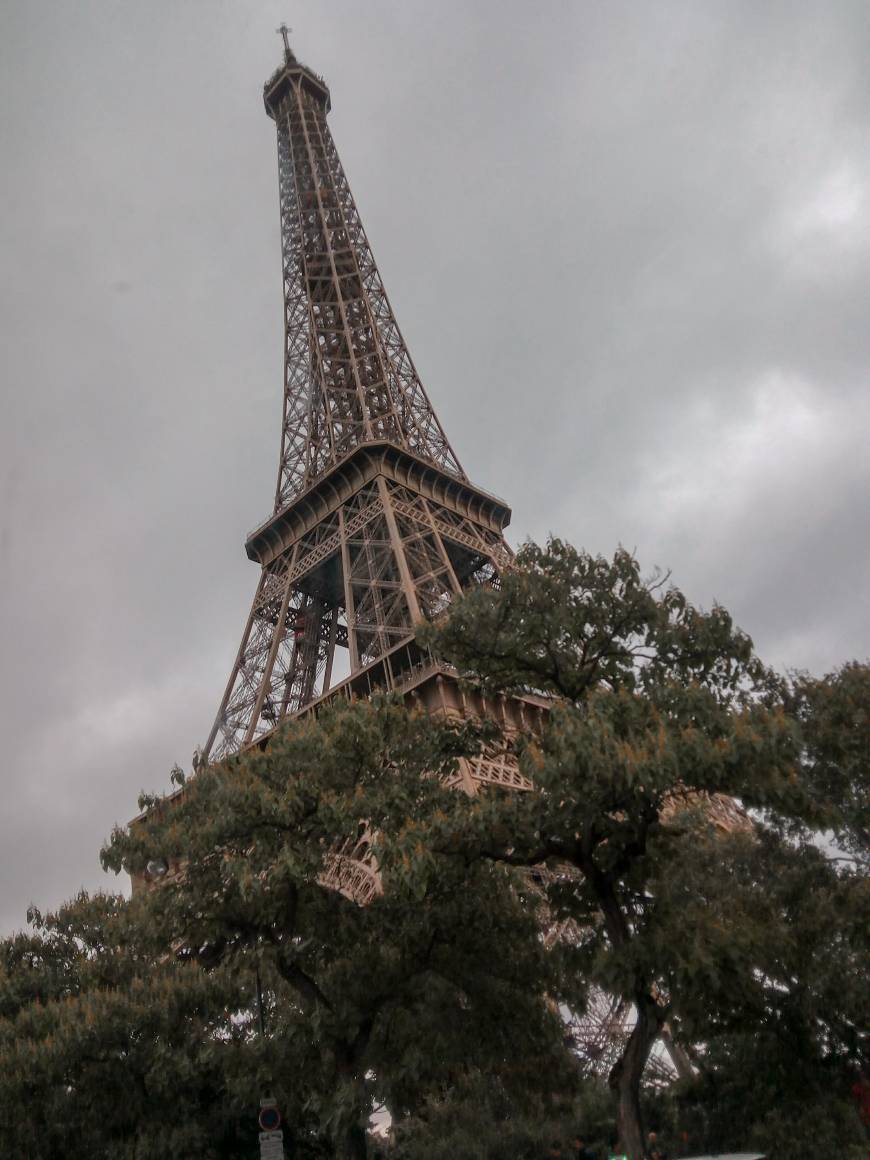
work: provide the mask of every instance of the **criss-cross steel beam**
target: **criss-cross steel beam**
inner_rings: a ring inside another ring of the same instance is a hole
[[[286,59],[264,87],[265,109],[276,124],[284,302],[284,382],[279,464],[272,515],[248,540],[248,553],[263,569],[231,673],[203,757],[218,760],[260,740],[279,723],[328,691],[337,671],[356,673],[411,638],[419,621],[436,616],[469,585],[493,582],[512,555],[501,534],[511,515],[505,505],[469,483],[424,390],[394,316],[327,122],[331,96],[323,79],[298,62],[290,47],[288,28],[281,26]],[[336,650],[347,649],[346,664],[336,664]],[[392,667],[388,660],[382,670],[389,686]]]

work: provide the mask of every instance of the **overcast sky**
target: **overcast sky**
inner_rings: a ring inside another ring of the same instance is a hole
[[[0,933],[22,925],[29,901],[51,908],[80,888],[125,886],[99,870],[98,850],[114,823],[133,816],[140,788],[160,789],[209,732],[258,578],[242,540],[270,509],[279,446],[282,311],[274,128],[262,109],[261,84],[280,60],[279,21],[291,22],[296,55],[326,77],[333,95],[332,129],[401,327],[445,428],[471,479],[513,504],[512,542],[555,532],[596,553],[634,547],[645,570],[663,565],[696,604],[725,603],[771,664],[822,671],[870,652],[870,390],[870,6],[868,2],[583,3],[260,0],[118,2],[4,0],[0,6],[0,333],[3,403],[0,431],[0,728]]]

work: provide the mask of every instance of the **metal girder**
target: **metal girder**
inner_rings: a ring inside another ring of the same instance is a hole
[[[326,120],[329,94],[310,85],[308,70],[294,62],[286,64],[278,103],[268,106],[277,128],[285,313],[285,382],[280,463],[275,498],[276,511],[360,443],[380,438],[400,445],[461,479],[465,476],[429,401],[396,323]]]
[[[328,125],[329,93],[325,83],[290,54],[265,87],[266,108],[276,123],[284,299],[284,396],[279,467],[272,518],[249,538],[248,551],[263,567],[236,659],[202,758],[219,759],[257,742],[280,722],[329,690],[337,648],[347,648],[351,674],[385,655],[413,634],[419,621],[438,615],[455,595],[472,584],[493,583],[512,556],[500,532],[510,513],[503,504],[470,485],[425,393],[391,309]]]
[[[399,643],[412,636],[419,621],[437,617],[458,592],[473,585],[494,583],[511,554],[502,538],[486,527],[380,474],[332,511],[263,570],[230,679],[203,756],[219,760],[258,740],[278,723],[327,691],[337,648],[348,648],[351,674],[389,652]]]

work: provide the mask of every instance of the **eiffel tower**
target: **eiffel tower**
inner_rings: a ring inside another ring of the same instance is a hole
[[[378,690],[394,690],[437,716],[496,718],[506,736],[540,729],[551,702],[533,694],[494,698],[461,687],[455,674],[415,644],[418,624],[439,615],[457,595],[475,585],[495,585],[513,557],[503,535],[511,514],[507,504],[470,482],[451,446],[419,378],[390,305],[327,122],[331,96],[324,80],[296,59],[283,25],[284,60],[264,86],[265,109],[276,125],[284,292],[284,386],[279,465],[272,513],[245,541],[247,556],[261,566],[259,582],[217,716],[196,766],[263,744],[281,723],[335,697],[366,697]],[[606,1072],[633,1021],[625,1005],[596,994],[595,1003],[570,1028],[577,1048],[593,1069]],[[328,855],[322,882],[364,906],[382,889],[364,828],[358,837]],[[488,783],[519,791],[532,788],[504,745],[460,762],[450,784],[472,795]],[[668,1079],[676,1069],[659,1058],[652,1063]],[[545,941],[576,935],[551,927]]]
[[[262,571],[223,698],[201,759],[219,760],[267,738],[280,723],[327,697],[420,687],[432,664],[413,641],[417,624],[438,615],[454,597],[472,585],[495,584],[512,555],[502,535],[511,515],[505,503],[472,484],[458,461],[419,378],[388,299],[327,122],[331,96],[324,80],[295,58],[283,27],[285,59],[264,87],[265,109],[276,125],[284,292],[284,387],[279,466],[272,514],[246,538],[246,553]],[[517,779],[518,773],[490,771],[495,780]]]

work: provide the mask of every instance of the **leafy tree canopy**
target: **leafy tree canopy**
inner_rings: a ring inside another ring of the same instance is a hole
[[[853,661],[821,679],[799,673],[787,686],[785,697],[789,709],[801,723],[805,747],[803,772],[808,785],[826,816],[835,841],[855,859],[865,872],[870,868],[870,665]]]
[[[817,851],[788,844],[781,834],[827,826],[836,809],[819,762],[836,761],[847,782],[859,748],[843,741],[830,714],[814,718],[815,764],[808,763],[799,721],[782,695],[782,683],[753,653],[752,644],[720,606],[703,613],[660,578],[645,582],[633,557],[620,550],[611,561],[586,555],[555,539],[544,548],[527,544],[497,590],[477,589],[457,603],[446,622],[420,634],[434,651],[487,691],[543,691],[556,699],[541,734],[509,740],[534,789],[521,794],[486,793],[430,830],[433,850],[462,849],[463,857],[531,867],[546,863],[556,871],[547,892],[554,917],[573,921],[576,934],[574,994],[568,972],[564,999],[580,1004],[589,981],[633,1003],[637,1023],[609,1079],[619,1096],[618,1124],[622,1149],[637,1157],[644,1149],[638,1089],[651,1046],[667,1022],[690,1047],[725,1027],[758,1028],[788,1017],[827,1054],[857,1055],[867,1047],[859,1035],[861,999],[857,985],[866,952],[867,886],[844,869],[841,874]],[[734,800],[753,812],[754,823],[733,809]]]
[[[141,907],[117,897],[81,895],[54,915],[31,914],[31,930],[0,942],[0,1137],[5,1155],[47,1160],[118,1156],[149,1160],[188,1154],[215,1158],[244,1156],[256,1138],[250,1108],[256,1105],[258,1083],[265,1079],[263,1059],[250,1049],[251,1033],[245,1019],[231,1017],[246,994],[228,972],[205,972],[166,953]]]
[[[448,1089],[471,1068],[496,1074],[518,1104],[570,1068],[558,1018],[546,1001],[555,966],[537,939],[533,907],[523,906],[525,887],[505,868],[479,860],[471,865],[446,855],[418,870],[419,854],[406,840],[416,825],[456,810],[459,798],[439,780],[460,754],[480,745],[480,729],[440,725],[392,699],[333,707],[280,733],[264,752],[256,751],[198,774],[171,805],[154,800],[144,821],[116,834],[104,854],[107,866],[139,873],[157,856],[182,866],[155,891],[154,924],[177,957],[205,967],[251,971],[255,958],[266,980],[269,1036],[294,1043],[296,1069],[307,1077],[306,1107],[343,1155],[365,1155],[365,1125],[373,1109],[385,1103],[397,1121],[416,1108],[424,1096]],[[335,868],[334,851],[355,846],[374,818],[379,826],[371,841],[382,889],[365,907],[322,883],[324,869]]]
[[[645,581],[630,554],[595,559],[556,540],[525,547],[497,590],[478,588],[456,602],[444,623],[421,630],[421,640],[485,692],[550,699],[543,726],[527,736],[502,735],[493,721],[437,722],[391,698],[333,706],[283,727],[266,747],[198,772],[172,799],[143,798],[144,818],[114,835],[102,855],[106,866],[147,880],[162,861],[169,872],[130,901],[82,895],[53,915],[33,914],[30,932],[0,942],[0,1137],[9,1155],[160,1158],[176,1153],[213,1158],[256,1155],[254,1114],[262,1094],[279,1098],[293,1155],[363,1157],[372,1152],[365,1125],[380,1106],[391,1111],[397,1157],[537,1155],[550,1136],[570,1141],[572,1123],[599,1145],[614,1106],[622,1149],[639,1160],[643,1147],[642,1099],[653,1124],[690,1123],[697,1146],[773,1145],[789,1160],[788,1118],[816,1119],[845,1149],[863,1136],[849,1084],[867,1059],[867,946],[870,912],[866,875],[867,666],[849,665],[824,680],[779,677],[764,667],[724,609],[698,610],[662,578]],[[609,1093],[581,1079],[583,1061],[566,1044],[559,1010],[582,1011],[592,985],[632,1003],[638,1019],[609,1078]],[[533,787],[521,793],[489,788],[468,799],[442,784],[459,760],[499,746],[508,749]],[[675,1092],[642,1096],[641,1083],[652,1045],[669,1028],[693,1063]],[[545,951],[541,921],[559,923],[571,936]],[[815,843],[831,832],[850,857],[834,862]],[[265,1036],[258,1027],[258,980],[262,989]]]

